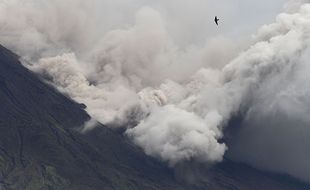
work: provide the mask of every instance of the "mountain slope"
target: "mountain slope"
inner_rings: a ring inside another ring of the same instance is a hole
[[[18,60],[18,56],[1,46],[0,51],[0,176],[0,190],[55,190],[80,190],[129,189],[216,189],[223,190],[228,189],[249,190],[262,189],[285,190],[310,189],[309,186],[290,179],[264,173],[243,165],[227,162],[206,169],[205,166],[198,166],[189,164],[178,168],[174,171],[168,168],[163,164],[147,156],[140,150],[127,141],[122,135],[103,126],[100,126],[86,134],[80,134],[76,129],[90,119],[88,115],[83,109],[84,105],[78,104],[61,94],[45,83],[33,73],[22,66]],[[176,174],[178,180],[174,179]]]
[[[0,182],[4,189],[116,189],[128,187],[144,189],[155,189],[159,186],[152,181],[161,180],[160,177],[152,176],[148,179],[143,176],[143,168],[150,168],[156,173],[168,173],[164,167],[152,160],[147,164],[146,156],[122,139],[120,135],[111,131],[104,127],[100,128],[99,132],[106,137],[99,143],[105,145],[98,149],[85,141],[83,136],[76,132],[75,128],[83,125],[89,118],[86,112],[81,109],[82,105],[77,104],[42,82],[32,73],[23,67],[15,55],[1,46],[0,51],[0,173]],[[165,184],[165,178],[161,183]],[[164,186],[169,187],[169,183]]]

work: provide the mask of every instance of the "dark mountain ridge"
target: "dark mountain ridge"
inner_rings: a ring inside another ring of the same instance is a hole
[[[83,110],[84,106],[73,101],[42,81],[39,77],[24,67],[18,60],[18,56],[0,45],[0,175],[0,190],[68,190],[139,189],[143,190],[150,189],[212,189],[225,190],[232,189],[249,190],[262,189],[285,190],[310,189],[310,186],[301,183],[289,178],[260,172],[247,166],[234,163],[227,161],[221,164],[207,168],[196,164],[184,164],[175,170],[168,168],[162,163],[145,155],[143,151],[133,145],[119,132],[111,130],[102,125],[85,134],[79,133],[77,129],[90,119],[89,115]]]

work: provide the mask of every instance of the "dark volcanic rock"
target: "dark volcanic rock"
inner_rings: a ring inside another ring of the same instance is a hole
[[[171,182],[173,178],[172,172],[168,170],[159,163],[147,157],[139,150],[129,144],[118,134],[104,127],[97,128],[96,133],[102,136],[97,142],[92,141],[95,132],[84,135],[79,134],[75,129],[83,125],[89,118],[88,114],[80,107],[86,107],[74,102],[43,82],[35,75],[21,65],[16,55],[4,48],[0,47],[0,170],[0,189],[34,189],[79,189],[83,190],[92,189],[161,189],[165,188],[170,189],[176,188]],[[147,176],[144,175],[144,171],[151,173]],[[165,177],[156,174],[165,174]]]
[[[285,190],[310,189],[307,185],[299,183],[293,180],[259,172],[249,167],[228,162],[208,168],[187,165],[176,169],[176,175],[180,179],[184,178],[185,180],[175,180],[174,172],[163,164],[145,155],[142,151],[131,144],[120,133],[101,126],[86,134],[80,134],[76,129],[84,124],[90,118],[84,110],[85,105],[76,103],[60,93],[45,83],[33,73],[22,66],[18,60],[18,56],[1,46],[0,51],[0,190],[95,190],[114,189],[118,190],[137,189],[145,190],[154,189],[223,189],[258,190],[262,189]]]

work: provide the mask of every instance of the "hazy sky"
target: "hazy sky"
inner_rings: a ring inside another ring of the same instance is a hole
[[[276,1],[264,0],[259,1],[231,0],[159,0],[155,1],[151,0],[118,0],[114,1],[102,1],[99,3],[98,10],[103,9],[101,17],[103,20],[108,19],[106,23],[110,23],[105,27],[117,27],[128,24],[128,20],[133,21],[134,13],[143,6],[149,6],[160,12],[168,24],[167,28],[176,41],[182,44],[182,45],[190,43],[200,44],[204,42],[207,37],[219,36],[227,36],[237,38],[243,35],[249,35],[255,33],[258,27],[264,24],[270,23],[275,20],[275,16],[283,10],[283,6],[287,0],[278,0]],[[216,14],[221,19],[219,28],[214,26],[213,19]],[[114,22],[108,22],[112,20]]]

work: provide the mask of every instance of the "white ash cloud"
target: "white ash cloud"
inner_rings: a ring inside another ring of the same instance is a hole
[[[146,149],[142,140],[140,135],[153,136],[151,128],[161,127],[167,134],[162,136],[174,147],[182,146],[173,151],[164,153],[166,150],[162,148],[164,142],[153,140],[153,147],[159,147],[149,154],[167,161],[172,165],[180,161],[194,159],[209,162],[220,161],[226,149],[225,145],[218,142],[222,135],[217,126],[221,121],[221,116],[217,115],[216,111],[200,110],[193,105],[204,87],[217,85],[219,73],[218,68],[212,69],[200,69],[208,56],[204,53],[205,49],[192,48],[187,50],[181,51],[175,46],[166,31],[160,15],[154,9],[144,8],[137,13],[136,24],[131,28],[123,30],[117,30],[109,32],[90,53],[87,61],[91,61],[93,68],[81,69],[90,63],[79,63],[74,54],[64,54],[60,56],[40,59],[31,69],[49,76],[55,85],[74,99],[87,105],[87,111],[95,118],[101,122],[110,126],[123,126],[132,127],[127,133],[137,144]],[[170,142],[169,138],[173,133],[170,128],[183,122],[186,115],[190,120],[183,126],[179,128],[179,136],[195,134],[206,139],[200,142],[202,138],[192,141],[176,137]],[[168,118],[177,113],[174,124],[158,118],[155,111],[166,105],[176,105],[176,109],[166,109],[164,116]],[[159,119],[157,125],[148,124],[148,118]],[[147,127],[151,130],[143,130],[146,134],[138,133],[138,129]],[[145,127],[141,122],[146,118]],[[202,125],[206,119],[209,124]],[[92,80],[94,84],[88,81],[88,78]]]
[[[215,114],[214,116],[209,118],[209,124],[204,120],[193,113],[184,110],[172,105],[168,105],[166,106],[154,108],[149,116],[132,129],[127,130],[127,134],[131,137],[135,143],[144,148],[146,154],[161,158],[165,161],[168,161],[170,165],[174,165],[179,162],[196,159],[200,161],[214,162],[218,162],[222,160],[223,153],[225,152],[226,146],[217,142],[218,132],[212,130],[211,125],[209,128],[208,124],[212,125],[218,122],[219,116]]]

